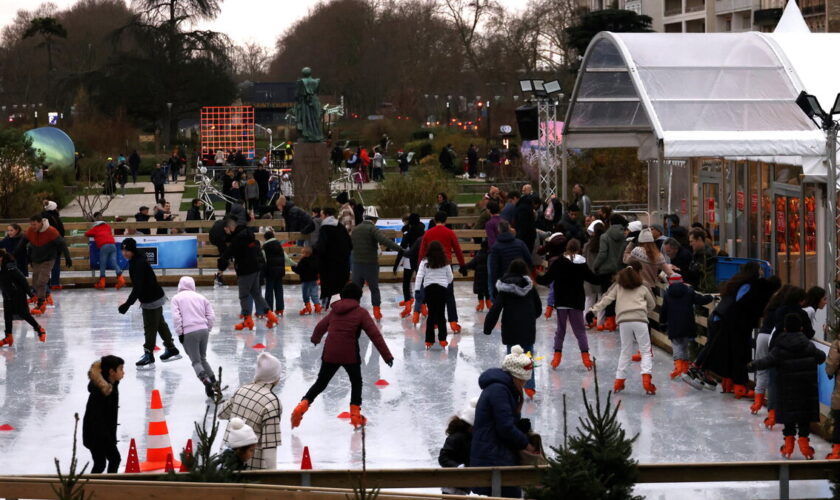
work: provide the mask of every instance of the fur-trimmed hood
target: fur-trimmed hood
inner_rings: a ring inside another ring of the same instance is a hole
[[[503,278],[497,281],[496,287],[499,292],[511,293],[521,297],[526,297],[533,287],[532,279],[528,276],[510,275],[505,275]]]
[[[91,393],[93,388],[97,389],[106,397],[112,393],[113,389],[113,385],[105,379],[102,373],[101,365],[101,361],[96,361],[91,366],[88,375],[90,382],[88,389]]]

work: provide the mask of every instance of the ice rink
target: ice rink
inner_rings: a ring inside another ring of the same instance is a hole
[[[194,421],[202,419],[207,399],[186,358],[168,363],[157,360],[155,370],[137,371],[133,365],[142,353],[142,318],[137,304],[123,317],[116,308],[129,295],[129,289],[55,291],[56,307],[49,309],[43,320],[49,338],[42,345],[23,322],[15,322],[15,347],[0,349],[0,426],[9,425],[14,430],[0,431],[0,469],[6,474],[54,473],[54,456],[67,465],[72,447],[73,412],[83,414],[87,397],[87,371],[92,362],[103,354],[116,354],[126,359],[126,376],[120,385],[119,446],[124,466],[130,439],[135,437],[143,461],[150,394],[153,389],[161,390],[172,444],[177,453],[193,435]],[[444,351],[437,345],[430,351],[424,350],[423,330],[399,318],[400,285],[383,283],[383,334],[396,360],[389,369],[363,335],[364,413],[367,417],[367,466],[372,468],[435,467],[448,419],[480,393],[477,377],[486,368],[499,367],[505,352],[497,329],[490,337],[481,333],[485,313],[475,313],[471,282],[455,284],[462,334],[450,336],[451,346]],[[299,317],[300,286],[285,286],[286,315],[274,330],[266,330],[262,321],[252,334],[234,331],[239,312],[236,288],[199,288],[214,304],[218,323],[211,336],[208,358],[214,369],[222,365],[226,396],[241,384],[252,382],[258,342],[284,362],[284,375],[275,390],[283,404],[282,445],[278,451],[278,468],[298,469],[304,445],[309,447],[315,468],[361,468],[361,434],[336,415],[348,410],[350,385],[342,370],[336,375],[331,386],[315,401],[299,428],[291,431],[289,415],[317,375],[322,346],[314,347],[308,339],[320,316]],[[781,429],[764,430],[761,417],[749,415],[749,403],[708,391],[699,391],[667,377],[673,367],[669,354],[655,349],[654,382],[658,388],[657,396],[645,396],[638,374],[627,378],[627,390],[620,394],[622,422],[629,435],[639,434],[633,453],[641,463],[780,460]],[[549,365],[555,320],[538,319],[537,356],[546,356],[537,369],[537,399],[524,405],[523,416],[530,418],[547,445],[563,442],[563,393],[567,397],[569,432],[573,432],[583,411],[581,387],[594,390],[594,376],[583,368],[573,334],[567,335],[563,362],[556,372]],[[711,491],[707,485],[671,487],[659,485],[642,485],[638,492],[652,498],[778,498],[777,484],[747,483]],[[612,385],[618,350],[617,333],[590,332],[590,351],[597,360],[604,395]],[[825,483],[792,484],[793,498],[829,494]],[[829,452],[829,444],[817,437],[811,440],[819,458]],[[91,458],[81,444],[81,429],[78,442],[82,464]],[[379,378],[388,381],[387,387],[374,385]],[[362,305],[370,305],[367,292]],[[166,288],[168,298],[176,289]]]

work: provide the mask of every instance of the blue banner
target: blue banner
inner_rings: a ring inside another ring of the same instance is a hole
[[[188,236],[132,236],[137,242],[138,250],[145,253],[148,261],[154,269],[189,269],[198,267],[197,256],[197,240],[195,236]],[[89,242],[90,254],[90,265],[93,270],[99,269],[99,251],[92,238]],[[116,236],[118,264],[122,269],[127,269],[127,262],[119,251],[122,241],[129,236]]]

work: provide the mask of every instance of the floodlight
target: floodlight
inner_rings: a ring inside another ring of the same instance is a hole
[[[545,83],[544,88],[545,92],[549,95],[555,94],[561,91],[561,86],[558,80],[555,79],[549,82]]]
[[[796,99],[796,104],[805,112],[808,117],[812,119],[816,116],[823,120],[826,116],[826,114],[821,107],[819,102],[816,97],[803,91],[802,91]]]
[[[524,92],[530,92],[534,89],[533,88],[531,80],[520,80],[519,82],[521,91]]]
[[[830,113],[833,115],[840,114],[840,93],[838,93],[835,100],[834,105],[833,105]]]
[[[533,87],[535,91],[543,91],[545,90],[544,85],[544,80],[540,79],[538,80],[533,80]]]

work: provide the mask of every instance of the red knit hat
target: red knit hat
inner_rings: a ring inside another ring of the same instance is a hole
[[[668,280],[669,284],[682,283],[683,283],[683,278],[680,274],[676,273],[674,273],[668,277]]]

